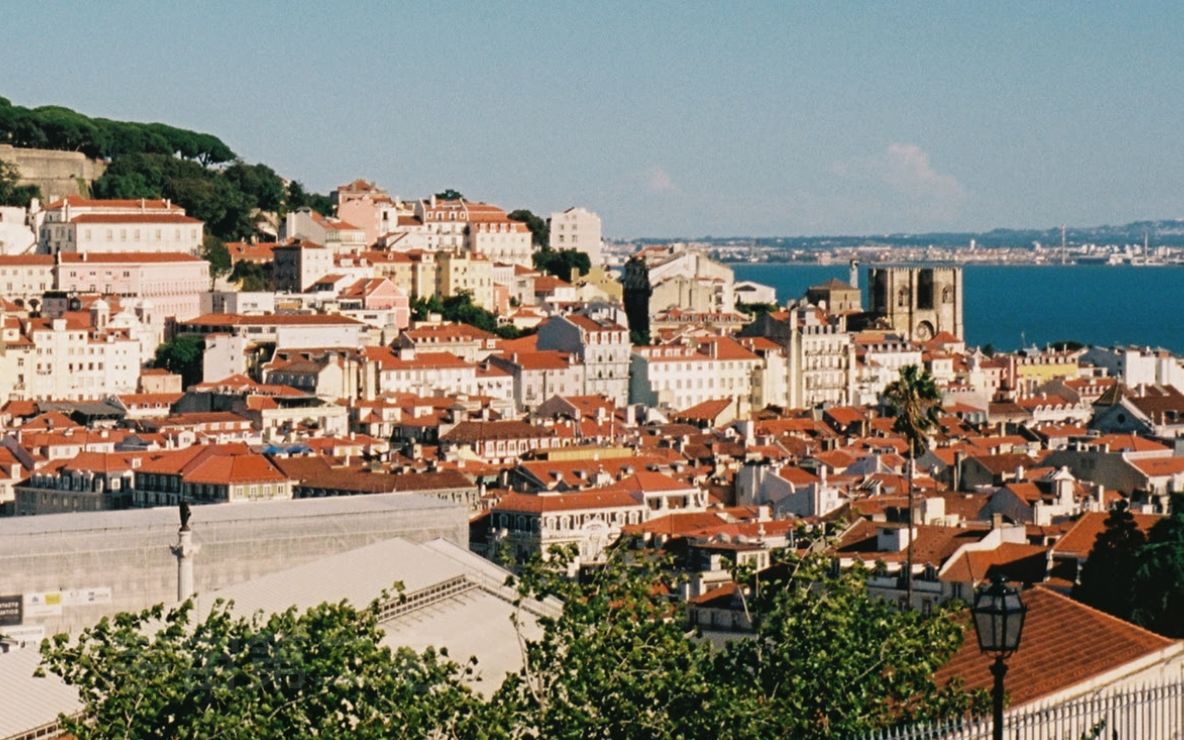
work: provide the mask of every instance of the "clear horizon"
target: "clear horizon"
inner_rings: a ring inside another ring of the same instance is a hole
[[[602,214],[607,237],[863,235],[1117,224],[1182,216],[1184,147],[1178,146],[1184,45],[1178,41],[1184,6],[1152,2],[1117,6],[921,4],[707,5],[547,4],[394,6],[232,5],[169,6],[144,3],[18,5],[7,10],[8,37],[0,58],[11,72],[0,93],[20,106],[62,105],[93,116],[167,123],[218,135],[246,161],[263,163],[321,193],[361,176],[409,199],[452,187],[471,197],[542,214],[580,204]]]

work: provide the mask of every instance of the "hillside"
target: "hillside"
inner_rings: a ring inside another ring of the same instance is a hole
[[[306,192],[299,182],[286,180],[265,164],[246,164],[219,137],[159,123],[142,123],[93,118],[61,106],[21,107],[0,96],[0,143],[22,148],[76,152],[105,164],[105,170],[91,185],[91,195],[103,198],[169,198],[184,207],[189,214],[206,222],[208,234],[223,240],[243,239],[256,235],[255,215],[257,211],[281,212],[307,206],[325,212],[329,211],[329,197]]]

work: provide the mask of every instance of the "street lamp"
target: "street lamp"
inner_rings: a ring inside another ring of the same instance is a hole
[[[1003,711],[1004,677],[1007,671],[1005,659],[1018,649],[1027,608],[1023,603],[1017,590],[1007,585],[1005,578],[1001,574],[997,574],[990,585],[977,590],[972,610],[979,646],[983,653],[994,654],[995,660],[990,669],[994,678],[993,697],[994,739],[999,740],[1003,739]]]

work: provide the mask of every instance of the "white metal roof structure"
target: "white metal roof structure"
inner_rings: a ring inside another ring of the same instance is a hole
[[[318,558],[196,597],[198,617],[204,616],[217,599],[232,601],[236,612],[244,614],[280,612],[292,606],[302,610],[324,602],[346,601],[363,608],[387,590],[393,596],[385,604],[380,622],[385,631],[384,644],[392,647],[405,646],[420,651],[428,647],[446,648],[451,659],[462,664],[474,656],[478,662],[474,689],[487,696],[497,689],[506,673],[518,670],[522,664],[520,636],[510,617],[517,611],[525,638],[538,636],[537,616],[559,613],[558,601],[525,601],[520,610],[512,604],[518,594],[505,582],[509,572],[446,540],[438,539],[423,543],[394,538]],[[0,654],[0,740],[27,736],[40,728],[54,728],[58,714],[80,711],[77,692],[52,675],[45,678],[32,677],[40,658],[35,646]],[[404,600],[395,596],[394,584],[402,583]]]

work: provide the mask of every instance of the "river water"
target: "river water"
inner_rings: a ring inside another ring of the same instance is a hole
[[[967,265],[964,269],[964,319],[967,343],[974,345],[991,344],[998,349],[1013,350],[1022,346],[1068,340],[1097,345],[1129,344],[1162,347],[1184,354],[1184,267],[1150,267],[1087,265],[1044,266],[1038,265],[1003,266],[989,265]],[[835,277],[847,281],[847,265],[787,264],[733,264],[736,280],[750,280],[774,287],[781,303],[803,295],[807,287]],[[867,267],[860,267],[860,278],[867,307]]]

